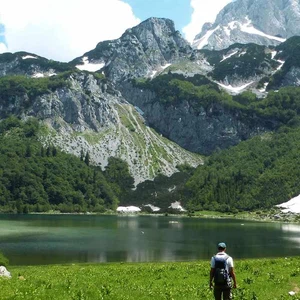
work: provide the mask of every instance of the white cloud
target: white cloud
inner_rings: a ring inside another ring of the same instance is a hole
[[[8,51],[8,50],[5,44],[4,43],[0,43],[0,53],[3,53]]]
[[[201,32],[202,27],[204,23],[209,22],[214,22],[217,15],[223,7],[225,7],[229,3],[233,1],[231,0],[191,0],[191,6],[194,10],[192,15],[190,24],[183,28],[183,33],[185,34],[185,38],[190,42],[194,41],[195,36]]]
[[[119,38],[125,30],[138,24],[140,20],[134,16],[133,12],[130,6],[120,0],[31,0],[25,1],[15,0],[0,0],[1,13],[0,16],[0,22],[5,25],[5,36],[9,52],[26,51],[51,59],[62,61],[68,61],[83,54],[88,51],[94,49],[98,42],[106,40]],[[5,48],[2,43],[0,47],[0,52],[4,52]]]

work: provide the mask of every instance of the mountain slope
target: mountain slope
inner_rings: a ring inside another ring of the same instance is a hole
[[[295,0],[237,0],[230,3],[221,10],[213,24],[208,23],[203,26],[201,33],[196,36],[193,43],[193,47],[200,49],[204,48],[217,50],[226,48],[235,43],[243,43],[241,44],[254,43],[260,45],[277,45],[289,38],[296,35],[300,35],[300,6],[299,1]]]
[[[98,75],[79,72],[73,72],[47,78],[29,78],[17,76],[9,77],[1,77],[0,82],[0,88],[2,92],[0,99],[0,115],[2,119],[12,114],[24,118],[31,116],[35,117],[47,124],[49,128],[41,137],[41,141],[45,146],[53,144],[68,152],[80,156],[81,151],[89,153],[91,162],[104,168],[107,164],[108,158],[112,156],[121,158],[127,162],[136,184],[147,179],[152,179],[159,174],[170,175],[177,171],[177,165],[188,163],[194,167],[203,161],[198,155],[190,153],[164,138],[145,125],[142,117],[135,108],[126,102],[119,92],[103,78]],[[4,86],[8,87],[5,91]]]
[[[24,122],[13,116],[12,116],[0,122],[0,192],[1,196],[0,203],[0,209],[1,213],[16,213],[43,212],[51,210],[65,212],[102,212],[116,209],[119,201],[115,186],[105,176],[99,167],[88,166],[87,155],[84,160],[62,152],[57,148],[53,146],[43,147],[37,138],[41,126],[36,118],[29,118]],[[133,180],[131,177],[131,186]]]
[[[24,52],[18,52],[13,54],[11,53],[5,53],[0,55],[0,76],[15,75],[25,75],[29,77],[36,78],[46,77],[53,76],[59,73],[69,71],[74,68],[69,64],[50,60],[39,56],[35,54]]]
[[[95,49],[86,53],[82,56],[72,61],[71,64],[81,69],[88,68],[95,66],[102,70],[111,81],[118,82],[137,77],[151,77],[156,72],[161,71],[173,62],[179,61],[190,54],[192,50],[188,42],[184,40],[179,32],[175,30],[173,21],[161,18],[151,18],[141,23],[137,26],[127,30],[120,39],[102,42],[97,45]]]
[[[237,146],[212,155],[204,166],[200,166],[187,183],[185,189],[185,196],[184,203],[189,204],[191,209],[206,209],[226,211],[239,210],[249,210],[265,208],[270,208],[275,205],[286,201],[299,194],[300,188],[299,182],[300,174],[298,166],[299,152],[300,131],[299,127],[292,129],[286,127],[276,133],[271,133],[255,137],[247,141],[241,143]]]
[[[50,128],[43,140],[43,144],[54,143],[67,151],[80,155],[81,150],[90,153],[92,162],[104,168],[110,156],[116,156],[127,161],[136,183],[153,178],[158,174],[170,175],[177,171],[176,165],[187,163],[196,167],[202,159],[187,152],[161,136],[162,135],[190,151],[203,154],[209,154],[216,150],[235,145],[241,141],[276,128],[281,124],[273,115],[261,116],[259,110],[251,106],[255,103],[259,104],[262,98],[267,96],[269,90],[290,85],[298,86],[300,81],[299,63],[297,54],[300,49],[299,38],[293,37],[276,47],[269,47],[252,44],[235,44],[224,50],[193,50],[175,29],[172,20],[152,18],[126,31],[120,39],[99,43],[95,49],[67,64],[49,61],[29,53],[6,54],[0,57],[0,69],[4,70],[0,82],[0,116],[5,119],[10,113],[23,117],[34,116],[48,123]],[[158,133],[146,126],[154,127]],[[86,70],[93,70],[98,72],[90,73]],[[26,76],[6,76],[10,74]],[[247,90],[255,93],[242,93]]]

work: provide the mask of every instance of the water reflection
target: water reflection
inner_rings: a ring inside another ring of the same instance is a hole
[[[298,248],[299,250],[300,246],[300,239],[299,235],[300,231],[300,225],[294,224],[282,224],[281,230],[285,233],[285,240],[287,240],[286,243],[291,244],[292,244],[291,247]]]
[[[11,264],[38,264],[84,262],[135,262],[158,261],[188,261],[200,259],[208,259],[215,253],[216,244],[220,241],[226,241],[228,248],[228,252],[236,258],[267,257],[299,255],[300,240],[299,236],[300,226],[291,224],[251,222],[235,220],[183,218],[179,217],[123,216],[41,216],[37,215],[21,216],[2,216],[0,218],[0,248],[9,258]]]
[[[284,231],[291,232],[295,232],[299,233],[300,231],[300,225],[294,224],[283,224],[282,223],[281,228]]]

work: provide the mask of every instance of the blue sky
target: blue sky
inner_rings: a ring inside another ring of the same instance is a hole
[[[25,51],[58,61],[69,61],[95,48],[98,43],[105,40],[117,39],[123,34],[125,30],[137,25],[149,17],[161,17],[173,19],[175,26],[190,43],[201,30],[203,23],[208,21],[213,22],[218,12],[232,0],[103,0],[28,0],[24,1],[18,0],[0,0],[0,53],[9,52]],[[2,31],[5,25],[5,32]]]
[[[134,13],[137,17],[143,21],[150,17],[159,17],[168,18],[173,20],[175,24],[175,28],[180,31],[191,22],[191,18],[193,11],[191,5],[190,0],[123,0],[126,2],[132,7]]]

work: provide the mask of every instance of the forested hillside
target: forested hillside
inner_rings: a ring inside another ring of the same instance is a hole
[[[210,156],[205,164],[197,169],[195,173],[186,184],[182,196],[187,207],[191,210],[201,210],[203,209],[224,211],[249,210],[269,208],[276,204],[287,201],[300,193],[300,168],[299,170],[300,157],[299,153],[300,147],[300,128],[283,127],[276,133],[270,133],[260,136],[255,137],[236,146],[229,149],[217,152]]]
[[[205,77],[200,75],[186,78],[182,75],[174,74],[167,74],[156,77],[152,80],[140,81],[135,79],[134,85],[140,88],[148,89],[155,92],[158,96],[157,100],[167,105],[179,105],[179,102],[188,101],[196,112],[200,112],[202,108],[209,110],[214,105],[221,105],[227,110],[236,112],[240,118],[245,122],[258,122],[266,124],[271,129],[277,128],[281,125],[297,121],[300,113],[300,87],[286,87],[282,88],[278,91],[270,91],[266,98],[259,98],[253,93],[246,91],[240,94],[233,96],[225,92],[220,90],[216,84],[209,83]],[[214,115],[214,109],[210,113]],[[218,114],[218,109],[215,113]]]
[[[129,174],[127,164],[120,160],[111,160],[106,171],[107,179],[99,167],[89,166],[89,153],[82,153],[81,158],[64,153],[51,145],[45,147],[37,140],[37,135],[41,129],[37,119],[32,119],[22,122],[15,117],[10,117],[0,122],[0,211],[17,213],[40,212],[52,210],[58,210],[62,212],[103,212],[109,210],[115,210],[119,201],[118,196],[126,189],[132,187],[133,181]]]

